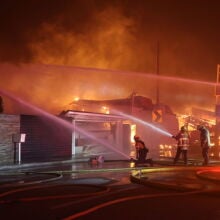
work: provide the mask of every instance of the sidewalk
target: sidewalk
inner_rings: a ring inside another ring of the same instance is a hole
[[[73,157],[71,158],[61,158],[51,159],[49,162],[48,160],[46,161],[28,162],[24,163],[21,162],[20,164],[18,163],[13,163],[13,162],[9,164],[0,164],[0,171],[2,170],[6,170],[28,168],[42,166],[58,165],[62,165],[72,163],[84,162],[88,162],[89,161],[89,157]]]

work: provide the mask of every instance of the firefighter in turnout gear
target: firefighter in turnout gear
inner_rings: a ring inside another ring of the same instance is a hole
[[[178,134],[174,136],[171,137],[177,140],[177,148],[176,155],[175,155],[173,163],[176,164],[179,159],[181,154],[182,154],[185,166],[186,164],[187,166],[188,160],[188,154],[187,156],[188,152],[189,144],[190,137],[186,127],[184,126],[182,126]]]
[[[209,150],[211,146],[210,139],[210,133],[208,129],[205,126],[199,125],[196,127],[198,128],[196,129],[200,131],[200,139],[202,151],[202,155],[204,160],[203,165],[208,165],[209,163]]]
[[[136,152],[136,164],[149,163],[152,167],[153,165],[153,160],[151,159],[147,159],[146,160],[147,154],[149,151],[149,150],[145,145],[144,141],[142,141],[138,135],[135,135],[134,137]]]

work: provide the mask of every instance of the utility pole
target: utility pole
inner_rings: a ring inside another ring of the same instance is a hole
[[[136,92],[133,91],[131,95],[131,115],[135,114],[134,113],[134,104]]]

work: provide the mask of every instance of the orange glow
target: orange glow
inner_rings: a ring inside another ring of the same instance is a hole
[[[161,144],[160,146],[159,144],[159,153],[160,157],[173,157],[175,155],[176,147],[177,146],[168,145],[164,144],[166,145]]]
[[[75,102],[79,101],[80,98],[79,97],[75,97],[74,100]]]
[[[130,162],[130,168],[134,168],[135,167],[135,163],[134,162]]]
[[[105,106],[102,106],[101,108],[101,112],[105,114],[109,114],[110,112],[109,107]]]
[[[131,127],[131,134],[130,139],[131,143],[135,144],[134,143],[134,137],[136,133],[136,124],[133,124],[129,127]]]

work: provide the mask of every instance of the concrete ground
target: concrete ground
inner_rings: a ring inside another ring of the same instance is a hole
[[[200,161],[191,160],[189,165],[185,166],[180,163],[176,166],[172,166],[172,160],[167,159],[155,161],[154,168],[145,163],[135,168],[130,161],[105,161],[100,164],[91,163],[87,160],[72,159],[37,163],[4,165],[0,167],[0,218],[5,219],[97,219],[187,219],[208,219],[215,220],[220,219],[220,170],[219,161],[214,161],[207,167],[202,167]]]

